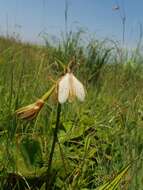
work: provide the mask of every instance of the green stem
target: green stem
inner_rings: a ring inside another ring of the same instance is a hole
[[[67,175],[67,173],[66,164],[63,151],[60,143],[57,137],[57,143],[58,143],[61,156],[62,161],[63,163],[63,167],[65,171],[66,177]]]
[[[53,92],[55,89],[56,85],[53,85],[50,90],[43,95],[40,99],[43,99],[41,100],[46,101]]]
[[[57,110],[57,114],[56,125],[54,131],[53,140],[50,154],[48,164],[47,175],[46,186],[45,190],[51,190],[51,179],[50,181],[51,175],[51,171],[53,156],[54,152],[57,139],[57,135],[60,121],[61,106],[62,105],[58,103]]]

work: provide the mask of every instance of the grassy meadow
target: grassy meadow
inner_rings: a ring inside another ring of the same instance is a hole
[[[63,73],[63,68],[73,59],[75,63],[72,69],[75,76],[84,84],[86,91],[86,98],[82,103],[77,100],[71,103],[67,102],[61,105],[61,114],[58,135],[58,139],[55,146],[50,176],[51,190],[96,190],[108,181],[112,181],[124,167],[131,163],[131,166],[118,185],[118,187],[100,188],[103,190],[111,189],[126,190],[143,190],[143,163],[142,159],[143,153],[143,54],[140,46],[130,52],[120,47],[118,43],[107,40],[99,41],[93,39],[83,44],[80,32],[69,34],[66,39],[62,39],[55,47],[47,41],[46,46],[35,45],[23,43],[12,38],[7,39],[2,37],[0,39],[0,145],[0,189],[5,190],[25,190],[29,189],[38,190],[42,190],[46,189],[46,173],[48,166],[48,161],[53,138],[53,132],[56,124],[57,100],[54,94],[47,100],[44,106],[35,119],[31,120],[22,120],[16,116],[15,111],[20,108],[35,102],[38,99],[52,87],[53,83],[59,79]]]

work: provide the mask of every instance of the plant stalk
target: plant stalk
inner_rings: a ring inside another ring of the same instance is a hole
[[[49,158],[48,163],[47,175],[46,186],[45,190],[51,190],[51,181],[50,179],[51,175],[51,171],[53,156],[54,152],[57,139],[57,135],[59,127],[60,121],[61,106],[61,105],[62,104],[58,103],[57,110],[56,125],[54,130],[53,139],[51,150]]]
[[[53,92],[55,89],[56,85],[53,85],[50,90],[45,93],[40,99],[43,99],[41,100],[46,101]]]

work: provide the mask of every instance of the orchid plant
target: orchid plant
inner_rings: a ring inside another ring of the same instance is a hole
[[[48,164],[47,175],[46,186],[46,190],[51,189],[50,175],[51,173],[52,162],[55,146],[58,138],[57,137],[60,120],[61,106],[61,104],[65,103],[68,99],[69,102],[72,102],[77,97],[78,100],[83,101],[84,101],[85,97],[85,89],[82,83],[75,77],[70,68],[71,61],[68,65],[67,69],[65,69],[66,71],[62,77],[60,77],[50,89],[48,92],[47,92],[40,98],[35,102],[34,103],[27,106],[21,108],[16,111],[17,116],[22,119],[33,120],[38,114],[44,105],[45,101],[56,91],[58,104],[57,105],[57,112],[56,123],[53,136],[53,140],[49,157]]]

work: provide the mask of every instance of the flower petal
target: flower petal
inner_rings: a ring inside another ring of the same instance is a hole
[[[58,90],[58,101],[61,103],[67,102],[65,101],[68,99],[69,93],[70,88],[69,81],[70,74],[68,72],[67,74],[63,76],[61,80],[59,81]]]
[[[73,82],[73,86],[75,93],[75,94],[80,101],[84,101],[85,95],[85,90],[83,85],[72,73]]]

